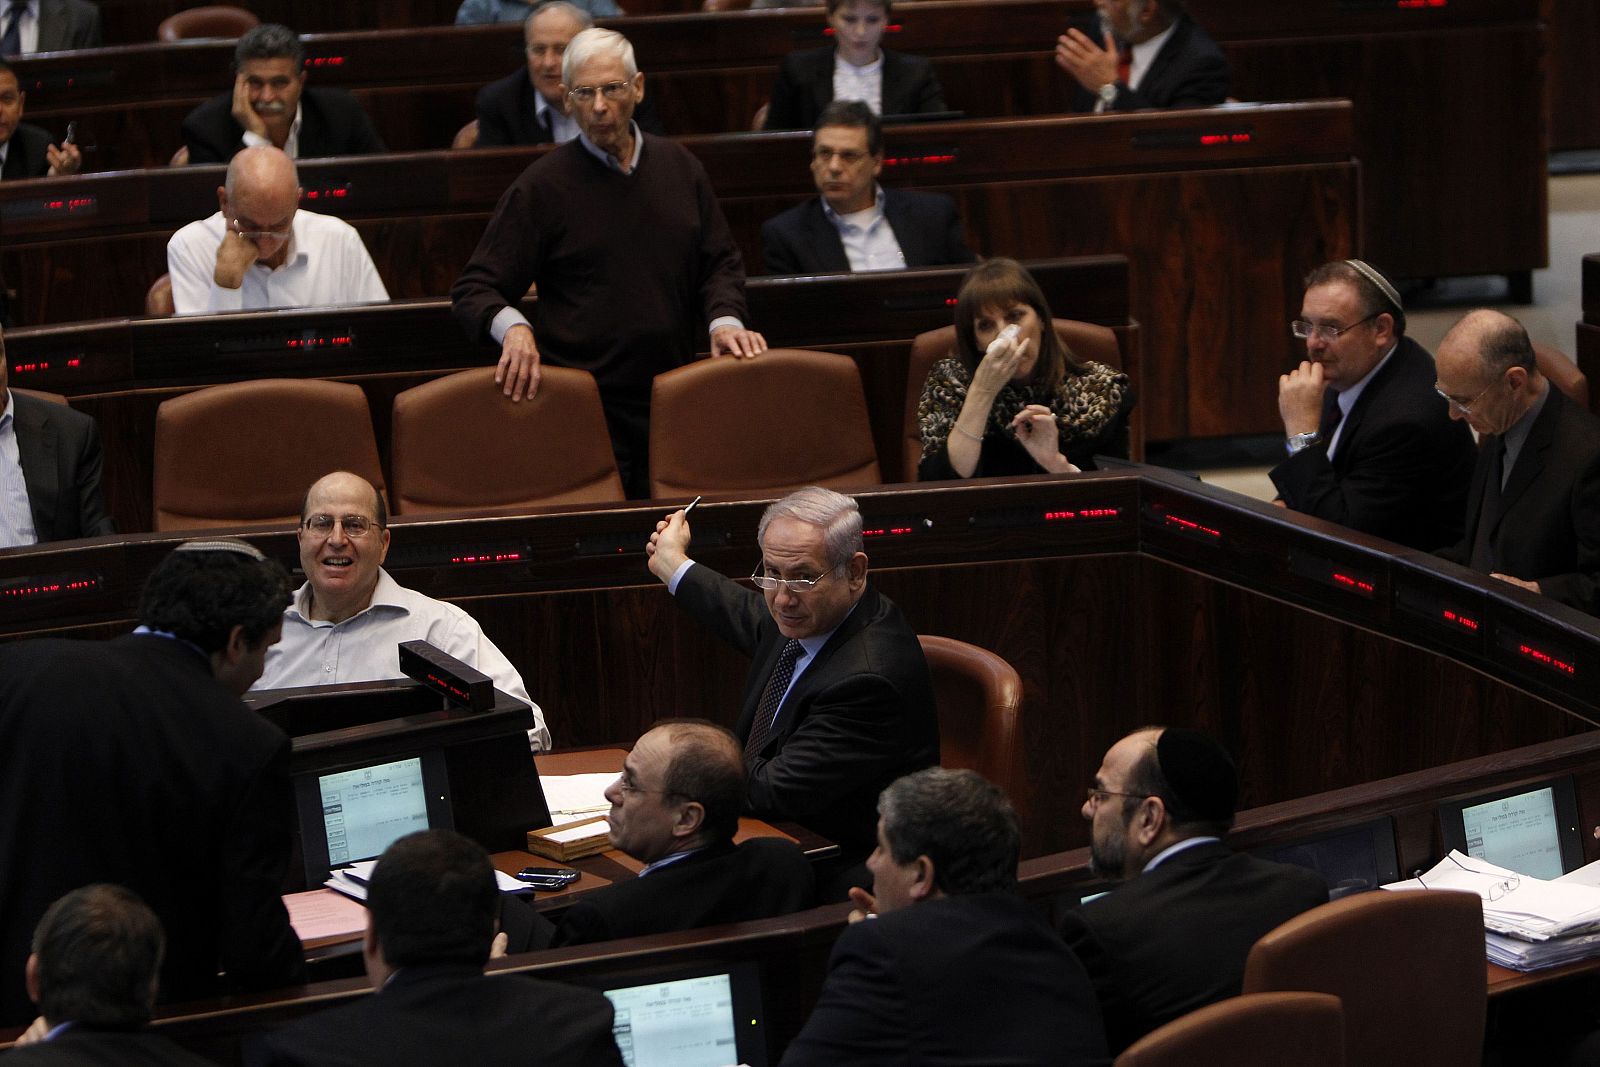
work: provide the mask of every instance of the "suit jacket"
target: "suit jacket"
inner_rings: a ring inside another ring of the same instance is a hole
[[[347,91],[340,89],[306,87],[301,96],[302,122],[298,142],[298,159],[383,153],[385,146],[359,102]],[[191,164],[229,162],[243,147],[243,129],[232,116],[232,95],[229,91],[199,105],[187,115],[182,124],[184,140],[189,150]]]
[[[1227,60],[1213,39],[1187,14],[1179,14],[1168,38],[1143,76],[1137,91],[1119,82],[1116,98],[1109,109],[1118,111],[1151,108],[1209,107],[1225,102],[1231,89],[1231,75]],[[1097,95],[1074,83],[1071,105],[1075,112],[1092,112],[1098,100]],[[1098,19],[1092,16],[1074,21],[1075,26],[1099,45],[1103,40]]]
[[[344,1006],[319,1013],[246,1043],[244,1061],[252,1067],[331,1067],[382,1064],[397,1067],[470,1064],[474,1067],[558,1065],[562,1067],[620,1067],[622,1060],[612,1033],[614,1011],[601,992],[513,975],[485,976],[478,966],[448,963],[402,967],[381,990]]]
[[[976,259],[965,243],[962,222],[953,200],[945,195],[884,188],[883,211],[910,268],[972,263]],[[851,270],[839,232],[824,211],[822,197],[813,198],[789,209],[762,224],[763,261],[767,274],[808,274]]]
[[[526,67],[483,87],[476,96],[476,113],[479,126],[478,147],[546,144],[552,141],[552,130],[539,120],[537,108],[538,94],[527,74]],[[647,95],[634,111],[634,120],[644,132],[661,135],[665,133],[655,109],[652,96]]]
[[[834,47],[827,47],[790,53],[784,57],[774,86],[764,127],[768,130],[811,129],[822,110],[833,100]],[[928,59],[882,49],[881,115],[892,115],[948,111],[936,76]]]
[[[1542,594],[1591,614],[1600,614],[1600,418],[1582,409],[1550,384],[1548,398],[1533,425],[1502,491],[1500,518],[1490,535],[1494,571],[1540,583]],[[1480,454],[1466,502],[1464,538],[1439,555],[1468,565],[1478,528],[1485,486],[1498,442],[1492,434],[1480,441]]]
[[[212,1062],[190,1052],[162,1035],[142,1030],[103,1030],[75,1024],[50,1041],[13,1050],[5,1056],[4,1063],[9,1067],[82,1067],[92,1063],[98,1067],[213,1067]]]
[[[20,460],[37,537],[40,542],[113,534],[115,530],[102,499],[101,480],[103,457],[97,425],[92,417],[59,404],[11,392]]]
[[[1340,427],[1338,447],[1331,462],[1327,455],[1328,425],[1323,426],[1324,441],[1289,457],[1271,471],[1272,480],[1289,508],[1428,552],[1459,540],[1466,495],[1477,453],[1467,424],[1451,420],[1446,403],[1435,392],[1436,373],[1432,356],[1411,338],[1402,338],[1393,354],[1367,384]]]
[[[38,51],[47,52],[64,50],[100,48],[103,44],[100,10],[97,5],[86,0],[42,0],[39,21]]]
[[[793,842],[774,838],[755,838],[736,846],[731,842],[710,846],[639,878],[614,884],[586,895],[568,909],[551,944],[559,946],[662,933],[789,914],[815,905],[815,884],[810,862]]]
[[[176,1002],[217,993],[219,969],[237,986],[268,988],[301,979],[303,957],[280,897],[290,857],[295,811],[289,776],[290,742],[279,729],[251,710],[212,676],[210,664],[196,649],[166,637],[134,634],[107,642],[39,640],[0,646],[0,747],[28,758],[9,760],[0,781],[0,1025],[26,1022],[34,1016],[21,981],[33,928],[50,903],[74,887],[111,880],[134,889],[162,921],[168,939],[160,994]]]
[[[52,139],[48,131],[28,123],[19,123],[8,142],[9,146],[3,168],[0,168],[0,180],[17,180],[47,176],[49,165],[46,150]]]
[[[1081,964],[1024,901],[1009,892],[929,899],[847,927],[836,942],[817,1005],[781,1061],[784,1067],[858,1065],[1059,1065],[1065,1067],[1106,1064],[1108,1057],[1093,992]]]
[[[870,587],[790,689],[762,751],[749,761],[748,808],[760,817],[795,820],[839,844],[846,856],[866,854],[876,841],[877,795],[896,778],[939,762],[938,729],[930,676],[918,639],[897,607]],[[735,732],[747,740],[761,695],[785,642],[759,593],[742,587],[700,564],[687,569],[678,585],[675,600],[692,616],[753,659]]]
[[[1260,937],[1294,916],[1328,901],[1327,887],[1321,877],[1307,869],[1261,860],[1214,842],[1189,847],[1107,894],[1062,917],[1060,932],[1087,970],[1099,999],[1113,1056],[1150,1031],[1193,1010],[1240,993],[1246,956]]]

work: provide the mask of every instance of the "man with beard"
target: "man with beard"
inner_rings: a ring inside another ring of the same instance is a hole
[[[1126,883],[1063,917],[1059,932],[1085,966],[1099,998],[1112,1056],[1156,1028],[1196,1009],[1240,994],[1246,957],[1256,940],[1287,920],[1328,900],[1326,883],[1312,871],[1234,852],[1220,841],[1232,825],[1238,793],[1237,771],[1229,755],[1215,739],[1193,729],[1148,727],[1124,737],[1108,751],[1087,792],[1082,815],[1092,823],[1091,866],[1096,873]]]

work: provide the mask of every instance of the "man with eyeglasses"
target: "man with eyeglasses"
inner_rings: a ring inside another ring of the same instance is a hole
[[[357,231],[345,221],[297,208],[301,192],[294,162],[278,148],[264,146],[245,149],[230,161],[224,186],[217,189],[219,211],[178,230],[168,242],[167,257],[176,314],[386,302],[389,296]]]
[[[841,845],[838,878],[824,885],[824,897],[837,898],[865,877],[859,866],[876,842],[876,796],[896,778],[939,762],[938,729],[931,680],[918,638],[896,605],[868,586],[860,512],[852,497],[811,486],[768,506],[757,528],[762,557],[752,578],[758,590],[747,589],[689,559],[690,527],[681,509],[659,523],[646,548],[649,570],[668,586],[680,608],[753,659],[735,729],[746,751],[748,809],[758,817],[795,820]]]
[[[1475,455],[1471,434],[1452,422],[1443,401],[1434,393],[1434,360],[1424,348],[1405,335],[1405,314],[1398,292],[1383,274],[1360,259],[1323,264],[1308,276],[1300,316],[1289,325],[1295,337],[1305,340],[1307,359],[1279,380],[1279,407],[1285,431],[1287,457],[1269,472],[1282,506],[1414,548],[1431,551],[1459,539],[1465,497]]]
[[[563,80],[581,135],[538,159],[506,190],[471,260],[452,290],[455,315],[473,341],[488,337],[501,345],[495,383],[515,402],[537,393],[541,360],[587,370],[598,384],[619,471],[630,498],[647,496],[650,386],[656,374],[688,362],[707,341],[713,356],[753,357],[767,348],[761,334],[745,329],[744,265],[704,169],[694,156],[675,142],[642,132],[632,116],[646,89],[631,46],[620,34],[594,27],[575,36],[563,56]],[[525,317],[519,306],[533,283],[539,296]]]
[[[1237,773],[1232,758],[1220,743],[1199,730],[1156,726],[1126,735],[1108,750],[1089,787],[1082,814],[1091,824],[1090,867],[1095,874],[1124,883],[1061,917],[1059,931],[1084,965],[1099,997],[1111,1053],[1115,1055],[1151,1030],[1208,1004],[1240,994],[1246,957],[1256,940],[1280,924],[1328,900],[1328,885],[1313,871],[1233,852],[1221,841],[1231,827],[1238,798]]]
[[[399,664],[399,643],[422,639],[491,677],[497,689],[530,705],[534,724],[528,734],[533,751],[548,751],[551,739],[541,709],[528,694],[520,674],[471,616],[460,608],[401,586],[382,568],[391,540],[385,500],[370,482],[350,472],[336,471],[315,482],[306,495],[297,536],[301,568],[307,579],[284,612],[283,635],[267,656],[265,668],[253,689],[273,689],[405,678]]]
[[[1439,555],[1592,614],[1600,614],[1600,420],[1555,388],[1539,369],[1528,333],[1516,319],[1496,311],[1481,309],[1468,313],[1447,333],[1438,350],[1438,390],[1448,401],[1451,417],[1468,423],[1480,436],[1479,456],[1464,510],[1465,530],[1462,539]]]
[[[887,189],[876,183],[883,164],[880,121],[863,101],[834,101],[825,108],[814,131],[811,171],[820,196],[785,211],[762,225],[763,253],[767,274],[804,274],[841,271],[872,271],[971,263],[975,259],[964,240],[962,223],[953,200],[941,194]]]

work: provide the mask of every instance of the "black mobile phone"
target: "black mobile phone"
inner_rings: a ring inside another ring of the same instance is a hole
[[[580,878],[580,872],[572,868],[549,867],[524,867],[514,877],[536,889],[552,890],[564,888]]]

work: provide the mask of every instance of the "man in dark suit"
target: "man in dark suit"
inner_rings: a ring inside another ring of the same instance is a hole
[[[373,995],[306,1018],[246,1045],[245,1062],[259,1067],[470,1064],[478,1066],[537,1064],[609,1067],[623,1063],[613,1036],[613,1009],[603,993],[514,975],[486,976],[499,908],[499,895],[490,858],[479,845],[453,831],[427,830],[401,837],[384,851],[370,879],[367,900],[369,919],[362,952]]]
[[[1480,435],[1479,458],[1466,504],[1464,538],[1439,555],[1592,614],[1600,614],[1600,420],[1560,393],[1538,369],[1527,332],[1516,319],[1495,311],[1476,309],[1455,325],[1439,345],[1438,390],[1449,398],[1451,417],[1465,419]]]
[[[1328,900],[1327,886],[1314,872],[1233,852],[1220,841],[1231,825],[1239,791],[1234,763],[1219,743],[1197,730],[1157,727],[1128,734],[1108,751],[1089,789],[1083,813],[1091,823],[1091,869],[1126,883],[1063,917],[1059,931],[1089,972],[1102,1008],[1110,1050],[1114,1056],[1148,1032],[1191,1011],[1240,993],[1246,956],[1258,938],[1289,919]]]
[[[160,921],[135,893],[117,884],[93,884],[71,891],[52,904],[36,927],[25,971],[26,987],[41,1013],[4,1062],[29,1067],[67,1067],[91,1063],[103,1067],[205,1067],[209,1063],[161,1035],[146,1031],[157,993],[164,938]]]
[[[103,43],[99,6],[86,0],[8,0],[0,14],[0,56],[40,52],[100,48]]]
[[[0,59],[0,181],[75,174],[81,170],[82,158],[79,148],[70,142],[59,147],[53,143],[48,132],[39,127],[20,122],[24,113],[26,96],[11,65]]]
[[[937,78],[928,59],[879,48],[892,4],[887,0],[827,0],[827,19],[834,36],[834,46],[791,53],[782,59],[763,127],[768,130],[811,129],[825,106],[836,98],[864,100],[877,114],[890,115],[935,113],[947,110]]]
[[[33,928],[50,903],[70,889],[96,881],[114,881],[136,891],[162,920],[167,936],[162,999],[183,1000],[219,993],[219,970],[233,987],[266,988],[292,983],[303,975],[302,955],[280,895],[289,861],[294,813],[287,736],[237,699],[260,674],[267,648],[277,639],[289,590],[283,569],[243,541],[186,541],[167,556],[147,581],[139,607],[140,631],[106,642],[48,639],[0,646],[0,731],[13,758],[0,782],[0,1026],[31,1018],[21,978]]]
[[[1426,350],[1405,335],[1405,314],[1397,291],[1382,274],[1361,260],[1341,260],[1321,266],[1308,277],[1300,316],[1290,326],[1305,341],[1308,359],[1279,380],[1279,407],[1286,433],[1288,457],[1270,472],[1284,506],[1421,550],[1432,550],[1456,542],[1477,448],[1465,426],[1454,422],[1443,399],[1435,391],[1435,363]]]
[[[625,761],[622,774],[607,790],[611,845],[646,865],[637,877],[588,894],[568,909],[554,938],[553,945],[579,944],[788,914],[814,905],[814,880],[809,861],[791,840],[758,837],[737,846],[733,841],[745,795],[745,766],[739,739],[721,726],[695,721],[673,721],[656,726],[637,741]]]
[[[115,533],[103,502],[100,484],[103,460],[97,425],[92,417],[65,406],[9,390],[3,334],[0,334],[0,548]]]
[[[810,486],[768,507],[757,530],[763,558],[753,579],[762,592],[746,589],[687,558],[691,531],[682,510],[660,522],[647,547],[649,569],[668,586],[683,610],[753,658],[736,731],[745,747],[748,809],[759,817],[796,820],[841,845],[840,868],[858,863],[873,847],[876,797],[892,780],[938,762],[938,731],[930,675],[916,635],[895,604],[868,587],[859,509],[852,497]],[[824,886],[824,897],[842,897],[844,886]]]
[[[862,101],[834,101],[825,108],[814,131],[811,170],[820,196],[789,209],[762,225],[762,242],[766,273],[783,274],[879,270],[972,263],[975,258],[964,240],[962,223],[951,198],[937,194],[886,189],[876,182],[882,168],[881,128],[878,119]]]
[[[823,988],[810,1018],[785,1053],[784,1067],[839,1064],[1052,1065],[1093,1067],[1108,1062],[1096,1001],[1082,965],[1015,891],[1021,836],[1013,808],[1001,791],[972,771],[932,768],[899,779],[882,792],[876,847],[869,861],[873,891],[851,890],[859,909],[834,946]]]
[[[1210,107],[1226,101],[1231,85],[1229,66],[1219,47],[1186,13],[1180,0],[1102,0],[1099,15],[1076,23],[1057,40],[1056,63],[1076,80],[1071,105],[1074,111],[1095,112],[1158,108]]]
[[[355,97],[343,90],[307,88],[303,47],[298,36],[286,26],[268,23],[253,28],[241,37],[235,48],[235,80],[231,93],[222,94],[196,107],[183,121],[182,130],[190,164],[229,162],[244,147],[270,145],[281,149],[293,159],[380,153],[386,148]]]

